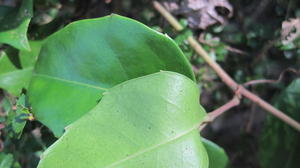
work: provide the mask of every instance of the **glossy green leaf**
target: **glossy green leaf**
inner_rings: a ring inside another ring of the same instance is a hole
[[[66,131],[62,137],[50,147],[47,150],[42,156],[38,168],[81,168],[85,167],[94,168],[151,168],[155,167],[170,168],[208,168],[208,160],[205,148],[202,144],[198,129],[199,125],[206,114],[204,110],[199,104],[199,90],[196,84],[185,76],[177,73],[165,71],[130,80],[114,87],[105,92],[103,98],[97,106],[85,115],[67,127]]]
[[[223,149],[221,147],[214,143],[206,139],[202,138],[202,142],[204,145],[208,155],[209,161],[209,168],[226,168],[226,167],[228,164],[228,159],[227,155]]]
[[[17,67],[11,60],[7,55],[6,53],[2,52],[0,52],[0,88],[7,90],[10,93],[16,96],[17,96],[21,93],[22,89],[26,89],[27,88],[30,81],[31,76],[34,64],[36,60],[41,46],[41,42],[39,41],[33,41],[29,43],[32,47],[32,51],[20,51],[18,59],[20,59],[20,61],[21,67]]]
[[[179,72],[194,80],[194,76],[190,64],[178,47],[169,37],[153,30],[140,23],[130,19],[116,15],[111,15],[106,17],[95,19],[91,19],[74,22],[48,38],[42,48],[35,70],[29,91],[29,100],[36,118],[51,129],[58,136],[62,134],[64,127],[76,120],[95,106],[101,98],[103,92],[116,85],[127,80],[164,70]]]
[[[260,147],[260,155],[261,163],[263,168],[294,168],[299,167],[300,163],[300,133],[286,124],[280,120],[273,116],[269,115],[265,124],[265,127],[262,136]],[[298,79],[293,82],[278,96],[276,101],[275,106],[283,111],[294,119],[300,122],[300,79]]]
[[[32,0],[23,0],[21,5],[19,9],[15,9],[10,7],[0,6],[0,43],[3,43],[8,44],[18,49],[23,50],[30,50],[30,47],[27,38],[27,32],[28,26],[32,16],[32,8],[33,4]]]

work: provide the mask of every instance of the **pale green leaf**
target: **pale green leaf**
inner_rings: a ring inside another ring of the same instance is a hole
[[[134,79],[127,81],[112,88],[105,92],[103,97],[99,104],[93,109],[75,122],[68,126],[66,131],[62,137],[56,142],[44,153],[40,162],[38,168],[81,168],[85,167],[92,168],[152,168],[156,167],[165,168],[208,168],[208,159],[206,151],[201,141],[198,128],[203,119],[206,114],[199,102],[199,90],[197,86],[193,81],[182,75],[172,72],[161,72]]]

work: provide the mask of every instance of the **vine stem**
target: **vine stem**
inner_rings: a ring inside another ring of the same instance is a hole
[[[262,99],[234,81],[220,66],[220,65],[215,62],[202,47],[198,42],[193,36],[188,36],[187,40],[192,48],[197,52],[197,54],[201,56],[206,62],[217,74],[227,86],[231,88],[234,91],[239,91],[240,95],[245,97],[252,101],[264,109],[283,121],[284,122],[299,131],[300,131],[300,124],[295,120],[290,117],[281,111],[277,109]],[[156,10],[173,26],[175,30],[180,32],[184,29],[183,27],[174,16],[171,15],[159,2],[155,1],[153,1],[153,5]]]

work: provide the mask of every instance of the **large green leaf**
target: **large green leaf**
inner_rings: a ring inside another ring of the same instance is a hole
[[[16,55],[16,56],[20,63],[21,68],[14,64],[10,57],[9,58],[5,52],[0,52],[0,88],[7,90],[10,93],[16,96],[17,96],[21,93],[22,89],[26,89],[30,81],[30,79],[35,61],[36,61],[41,45],[42,41],[31,41],[30,44],[32,47],[31,51],[20,51],[19,55]]]
[[[199,90],[196,84],[185,76],[172,72],[160,72],[130,80],[114,87],[105,92],[103,98],[95,108],[75,122],[68,126],[64,135],[56,142],[44,153],[40,162],[38,168],[81,168],[85,167],[92,168],[151,168],[155,167],[168,168],[208,168],[208,159],[205,148],[202,144],[198,129],[199,125],[206,114],[202,107],[199,104]]]
[[[3,43],[11,45],[16,48],[22,50],[30,50],[30,47],[27,38],[27,32],[28,26],[32,16],[32,8],[33,4],[32,0],[23,0],[21,5],[19,9],[4,6],[0,6],[0,43]]]
[[[280,120],[273,116],[268,116],[262,136],[260,147],[260,155],[262,166],[264,168],[296,168],[300,166],[300,133],[294,129],[284,123]],[[300,79],[297,79],[288,86],[278,97],[275,103],[275,106],[284,111],[288,115],[292,117],[300,123]]]
[[[214,143],[206,139],[202,138],[202,141],[204,145],[208,155],[209,159],[209,168],[226,168],[226,167],[228,164],[228,159],[227,155],[223,149],[221,147]]]
[[[97,19],[91,19],[79,21],[71,24],[49,37],[43,46],[37,63],[29,91],[29,100],[36,118],[44,124],[52,129],[56,136],[62,135],[64,127],[76,120],[95,106],[101,98],[103,92],[116,85],[127,80],[164,70],[179,72],[194,80],[194,76],[190,65],[176,44],[168,37],[151,29],[140,23],[130,19],[116,15],[112,15]]]

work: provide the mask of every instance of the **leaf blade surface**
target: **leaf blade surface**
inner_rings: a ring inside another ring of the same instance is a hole
[[[198,126],[206,114],[202,107],[199,104],[199,91],[196,84],[182,75],[171,72],[161,72],[127,81],[108,90],[104,95],[101,101],[95,108],[78,120],[67,127],[66,133],[53,145],[45,152],[39,164],[39,168],[61,167],[68,168],[74,168],[88,166],[91,168],[133,167],[155,167],[174,168],[178,167],[182,168],[186,167],[191,168],[208,168],[208,160],[205,148],[202,144],[200,136],[198,132]]]
[[[32,83],[29,89],[29,100],[36,117],[47,126],[58,136],[62,134],[64,127],[76,120],[95,106],[101,98],[104,91],[124,81],[164,70],[173,71],[183,74],[194,80],[194,75],[190,66],[187,60],[176,44],[168,37],[152,30],[144,25],[131,19],[115,15],[103,17],[104,18],[84,20],[72,23],[48,38],[40,53],[38,61],[35,68]],[[53,99],[61,103],[56,104]]]

